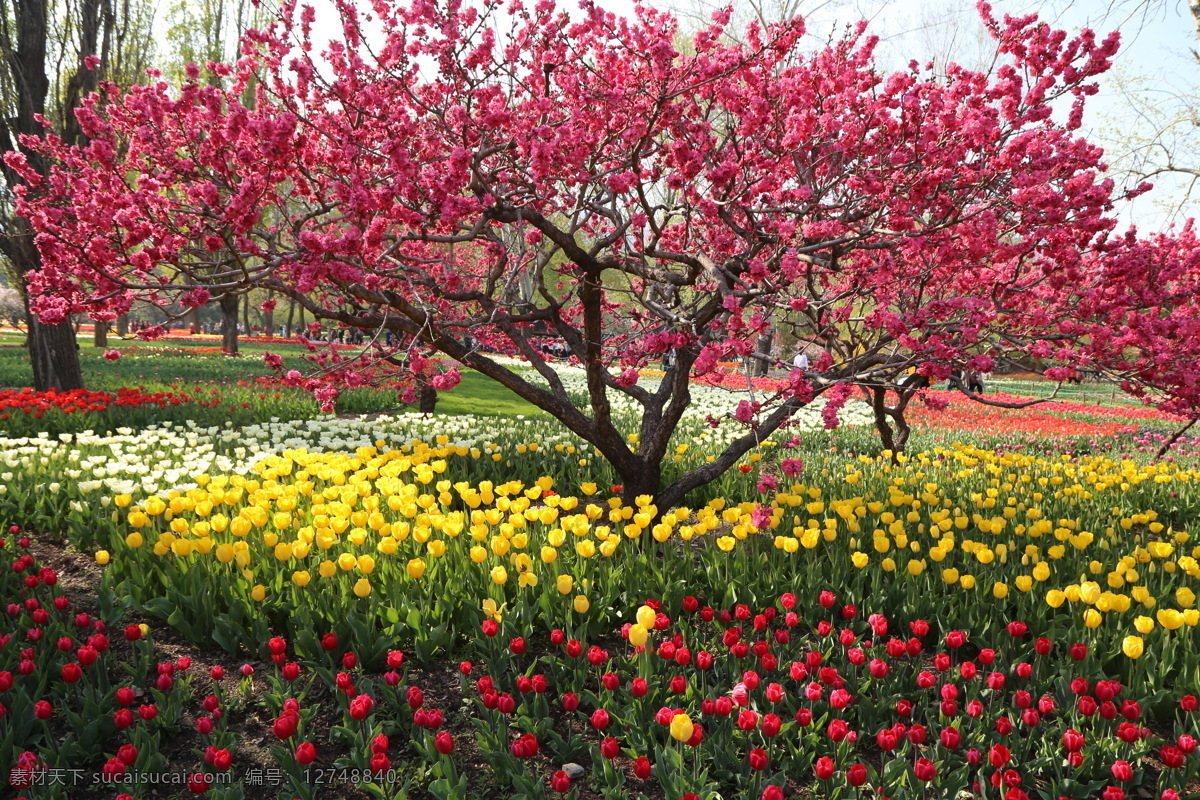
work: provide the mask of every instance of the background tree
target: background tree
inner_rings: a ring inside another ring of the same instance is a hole
[[[48,322],[69,313],[121,309],[136,300],[202,305],[214,292],[272,289],[322,320],[367,330],[375,361],[398,355],[377,343],[390,330],[415,371],[427,346],[497,380],[595,446],[623,479],[626,495],[649,494],[665,509],[726,470],[754,445],[786,426],[795,411],[823,393],[829,425],[858,386],[894,388],[914,370],[929,380],[945,380],[956,368],[988,372],[1000,358],[1039,357],[1058,378],[1078,353],[1077,338],[1062,335],[1062,296],[1082,285],[1086,254],[1114,228],[1112,184],[1101,173],[1100,150],[1078,137],[1084,101],[1116,50],[1116,37],[1068,36],[1030,17],[984,21],[997,41],[998,65],[991,75],[956,67],[883,73],[874,64],[874,42],[861,26],[815,52],[804,52],[800,19],[727,37],[722,16],[681,49],[674,19],[643,7],[631,22],[592,8],[581,22],[548,8],[509,5],[501,25],[494,8],[379,3],[371,8],[383,30],[365,33],[355,7],[342,4],[343,36],[318,60],[311,44],[312,9],[250,37],[237,64],[219,71],[220,86],[192,75],[182,87],[139,86],[108,105],[93,99],[81,114],[89,144],[28,140],[54,167],[39,195],[21,199],[46,262],[37,282],[60,299],[36,305]],[[664,453],[690,399],[690,378],[710,372],[721,359],[748,356],[767,325],[789,319],[825,351],[809,373],[793,371],[783,390],[739,407],[732,420],[746,427],[711,463],[688,472],[663,474]],[[542,331],[554,331],[586,371],[587,400],[573,398],[536,345]],[[638,431],[619,431],[612,417],[614,394],[624,394],[642,409]],[[323,401],[371,376],[352,364],[334,364],[338,382],[317,389]],[[676,355],[659,386],[639,386],[638,366],[659,362],[667,350]],[[536,380],[488,356],[480,344],[516,353],[533,365]],[[37,177],[25,159],[10,154],[10,168]],[[437,389],[454,385],[454,370],[435,379]]]
[[[0,106],[3,110],[0,125],[0,153],[23,153],[30,173],[24,176],[5,166],[0,172],[6,185],[0,199],[0,247],[9,281],[21,294],[27,305],[32,298],[24,276],[42,265],[27,221],[14,215],[11,198],[49,168],[43,159],[21,142],[39,139],[46,132],[42,119],[58,131],[63,141],[81,145],[87,140],[73,114],[83,98],[93,92],[102,77],[126,85],[143,72],[152,49],[150,5],[142,0],[0,0]],[[64,321],[49,325],[29,314],[27,338],[36,389],[69,389],[83,387],[73,326]],[[103,310],[95,317],[100,325],[116,316]]]
[[[1177,234],[1139,237],[1133,232],[1109,240],[1092,255],[1087,272],[1088,290],[1068,300],[1073,307],[1072,322],[1066,326],[1066,333],[1087,331],[1084,363],[1119,380],[1126,391],[1184,419],[1182,427],[1162,444],[1159,457],[1200,418],[1200,372],[1194,355],[1200,351],[1200,241],[1191,220]]]
[[[187,79],[189,71],[198,66],[209,82],[220,82],[213,66],[231,63],[237,59],[239,45],[246,31],[264,25],[269,19],[267,11],[262,4],[245,0],[179,0],[170,7],[171,26],[166,37],[171,47],[170,57],[164,60],[169,75],[177,82]],[[230,288],[216,293],[213,298],[220,308],[221,320],[222,346],[229,355],[239,355],[239,306],[244,304],[244,326],[249,334],[249,306],[244,303],[242,294]],[[195,306],[192,314],[193,324],[199,326],[199,307]],[[272,320],[264,320],[265,327],[270,328]],[[252,102],[252,92],[245,99]]]

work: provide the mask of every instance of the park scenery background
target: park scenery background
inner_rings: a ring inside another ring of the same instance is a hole
[[[1119,38],[978,9],[994,57],[985,68],[931,63],[886,70],[864,24],[814,45],[799,18],[743,20],[724,9],[694,29],[648,7],[625,19],[593,7],[377,1],[369,8],[338,2],[333,42],[316,40],[314,8],[238,9],[232,55],[206,57],[198,22],[175,70],[131,71],[110,18],[78,10],[57,98],[48,81],[0,82],[14,108],[3,153],[7,318],[0,334],[0,774],[4,797],[119,800],[187,797],[687,800],[816,798],[1155,798],[1200,798],[1200,540],[1200,370],[1200,246],[1191,223],[1149,234],[1117,223],[1121,204],[1154,191],[1148,183],[1121,185],[1081,128],[1086,102],[1119,55]],[[48,6],[22,0],[3,70],[47,69]]]

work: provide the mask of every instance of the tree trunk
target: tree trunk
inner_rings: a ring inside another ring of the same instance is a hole
[[[57,390],[66,391],[84,388],[78,353],[78,347],[73,328],[69,321],[53,325],[45,325],[32,314],[27,314],[28,338],[31,364],[33,368],[34,388],[39,391]]]
[[[106,348],[108,345],[107,339],[108,323],[103,321],[94,321],[93,346],[99,348]]]
[[[192,309],[188,315],[189,320],[189,334],[194,335],[201,332],[201,307],[197,306]]]
[[[124,338],[128,335],[128,325],[129,323],[127,315],[120,315],[116,322],[116,333],[119,337]]]
[[[238,342],[238,296],[226,294],[220,298],[219,305],[222,315],[222,345],[227,354],[234,356],[239,355]]]
[[[427,414],[433,414],[435,411],[438,395],[437,391],[428,385],[422,385],[418,391],[418,409],[420,413]]]
[[[285,325],[286,336],[290,338],[293,334],[293,321],[296,308],[296,304],[294,299],[289,299],[288,311],[286,319],[286,327]]]
[[[250,308],[249,295],[247,294],[243,296],[242,310],[243,312],[243,322],[245,335],[249,336],[252,335],[252,330],[250,320]]]
[[[657,499],[661,490],[661,463],[649,463],[642,461],[641,466],[627,473],[620,473],[623,481],[621,496],[624,504],[631,506],[635,505],[636,498],[640,495],[647,495]],[[666,513],[669,509],[665,503],[657,508],[659,515]]]
[[[771,354],[775,333],[774,328],[768,328],[759,337],[756,343],[755,350],[761,357],[754,360],[752,375],[759,377],[764,377],[768,375],[771,359]]]
[[[893,436],[893,430],[888,421],[886,402],[886,388],[871,388],[872,406],[875,426],[879,434],[884,450],[890,451],[894,460],[897,454],[896,443]]]

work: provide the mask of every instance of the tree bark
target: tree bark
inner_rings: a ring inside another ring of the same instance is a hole
[[[757,354],[763,357],[754,359],[752,375],[759,377],[764,377],[768,375],[770,364],[770,359],[775,333],[774,328],[768,328],[759,337],[756,343],[755,349]]]
[[[124,339],[128,334],[128,315],[121,315],[117,318],[116,325],[116,335]]]
[[[99,348],[106,348],[108,345],[107,339],[108,323],[103,321],[94,321],[93,346]]]
[[[427,414],[434,414],[438,398],[438,394],[436,390],[427,384],[423,384],[418,391],[418,409],[420,413]]]
[[[54,325],[43,324],[34,314],[28,312],[27,319],[30,359],[34,375],[34,388],[39,391],[67,391],[84,388],[78,353],[78,346],[71,322],[65,322]]]
[[[893,461],[897,454],[896,446],[893,435],[893,431],[887,420],[886,389],[880,387],[871,389],[871,398],[875,425],[878,432],[884,449],[891,452]]]
[[[222,315],[222,345],[227,354],[234,356],[239,355],[238,325],[238,296],[226,294],[220,298],[219,305]]]
[[[249,295],[247,294],[243,296],[242,310],[243,314],[243,322],[245,335],[249,336],[252,335],[252,330],[250,320],[250,308]]]
[[[288,310],[285,328],[286,336],[290,338],[293,334],[293,324],[296,307],[295,301],[289,299]]]

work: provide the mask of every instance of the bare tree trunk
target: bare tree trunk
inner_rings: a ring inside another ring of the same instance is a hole
[[[242,308],[243,312],[243,320],[245,335],[249,336],[252,335],[252,330],[250,322],[250,307],[249,296],[247,293],[243,298]]]
[[[106,348],[108,345],[107,339],[108,323],[103,321],[94,321],[93,346],[99,348]]]
[[[189,325],[189,334],[197,334],[201,332],[201,308],[198,306],[192,309],[188,316],[190,320]]]
[[[238,336],[238,296],[226,294],[220,298],[219,305],[222,315],[222,345],[227,354],[234,356],[239,355]]]
[[[116,333],[119,337],[124,338],[128,335],[128,315],[120,315],[116,322]]]
[[[288,311],[285,326],[286,336],[290,338],[293,334],[293,323],[296,306],[294,299],[289,299]]]

